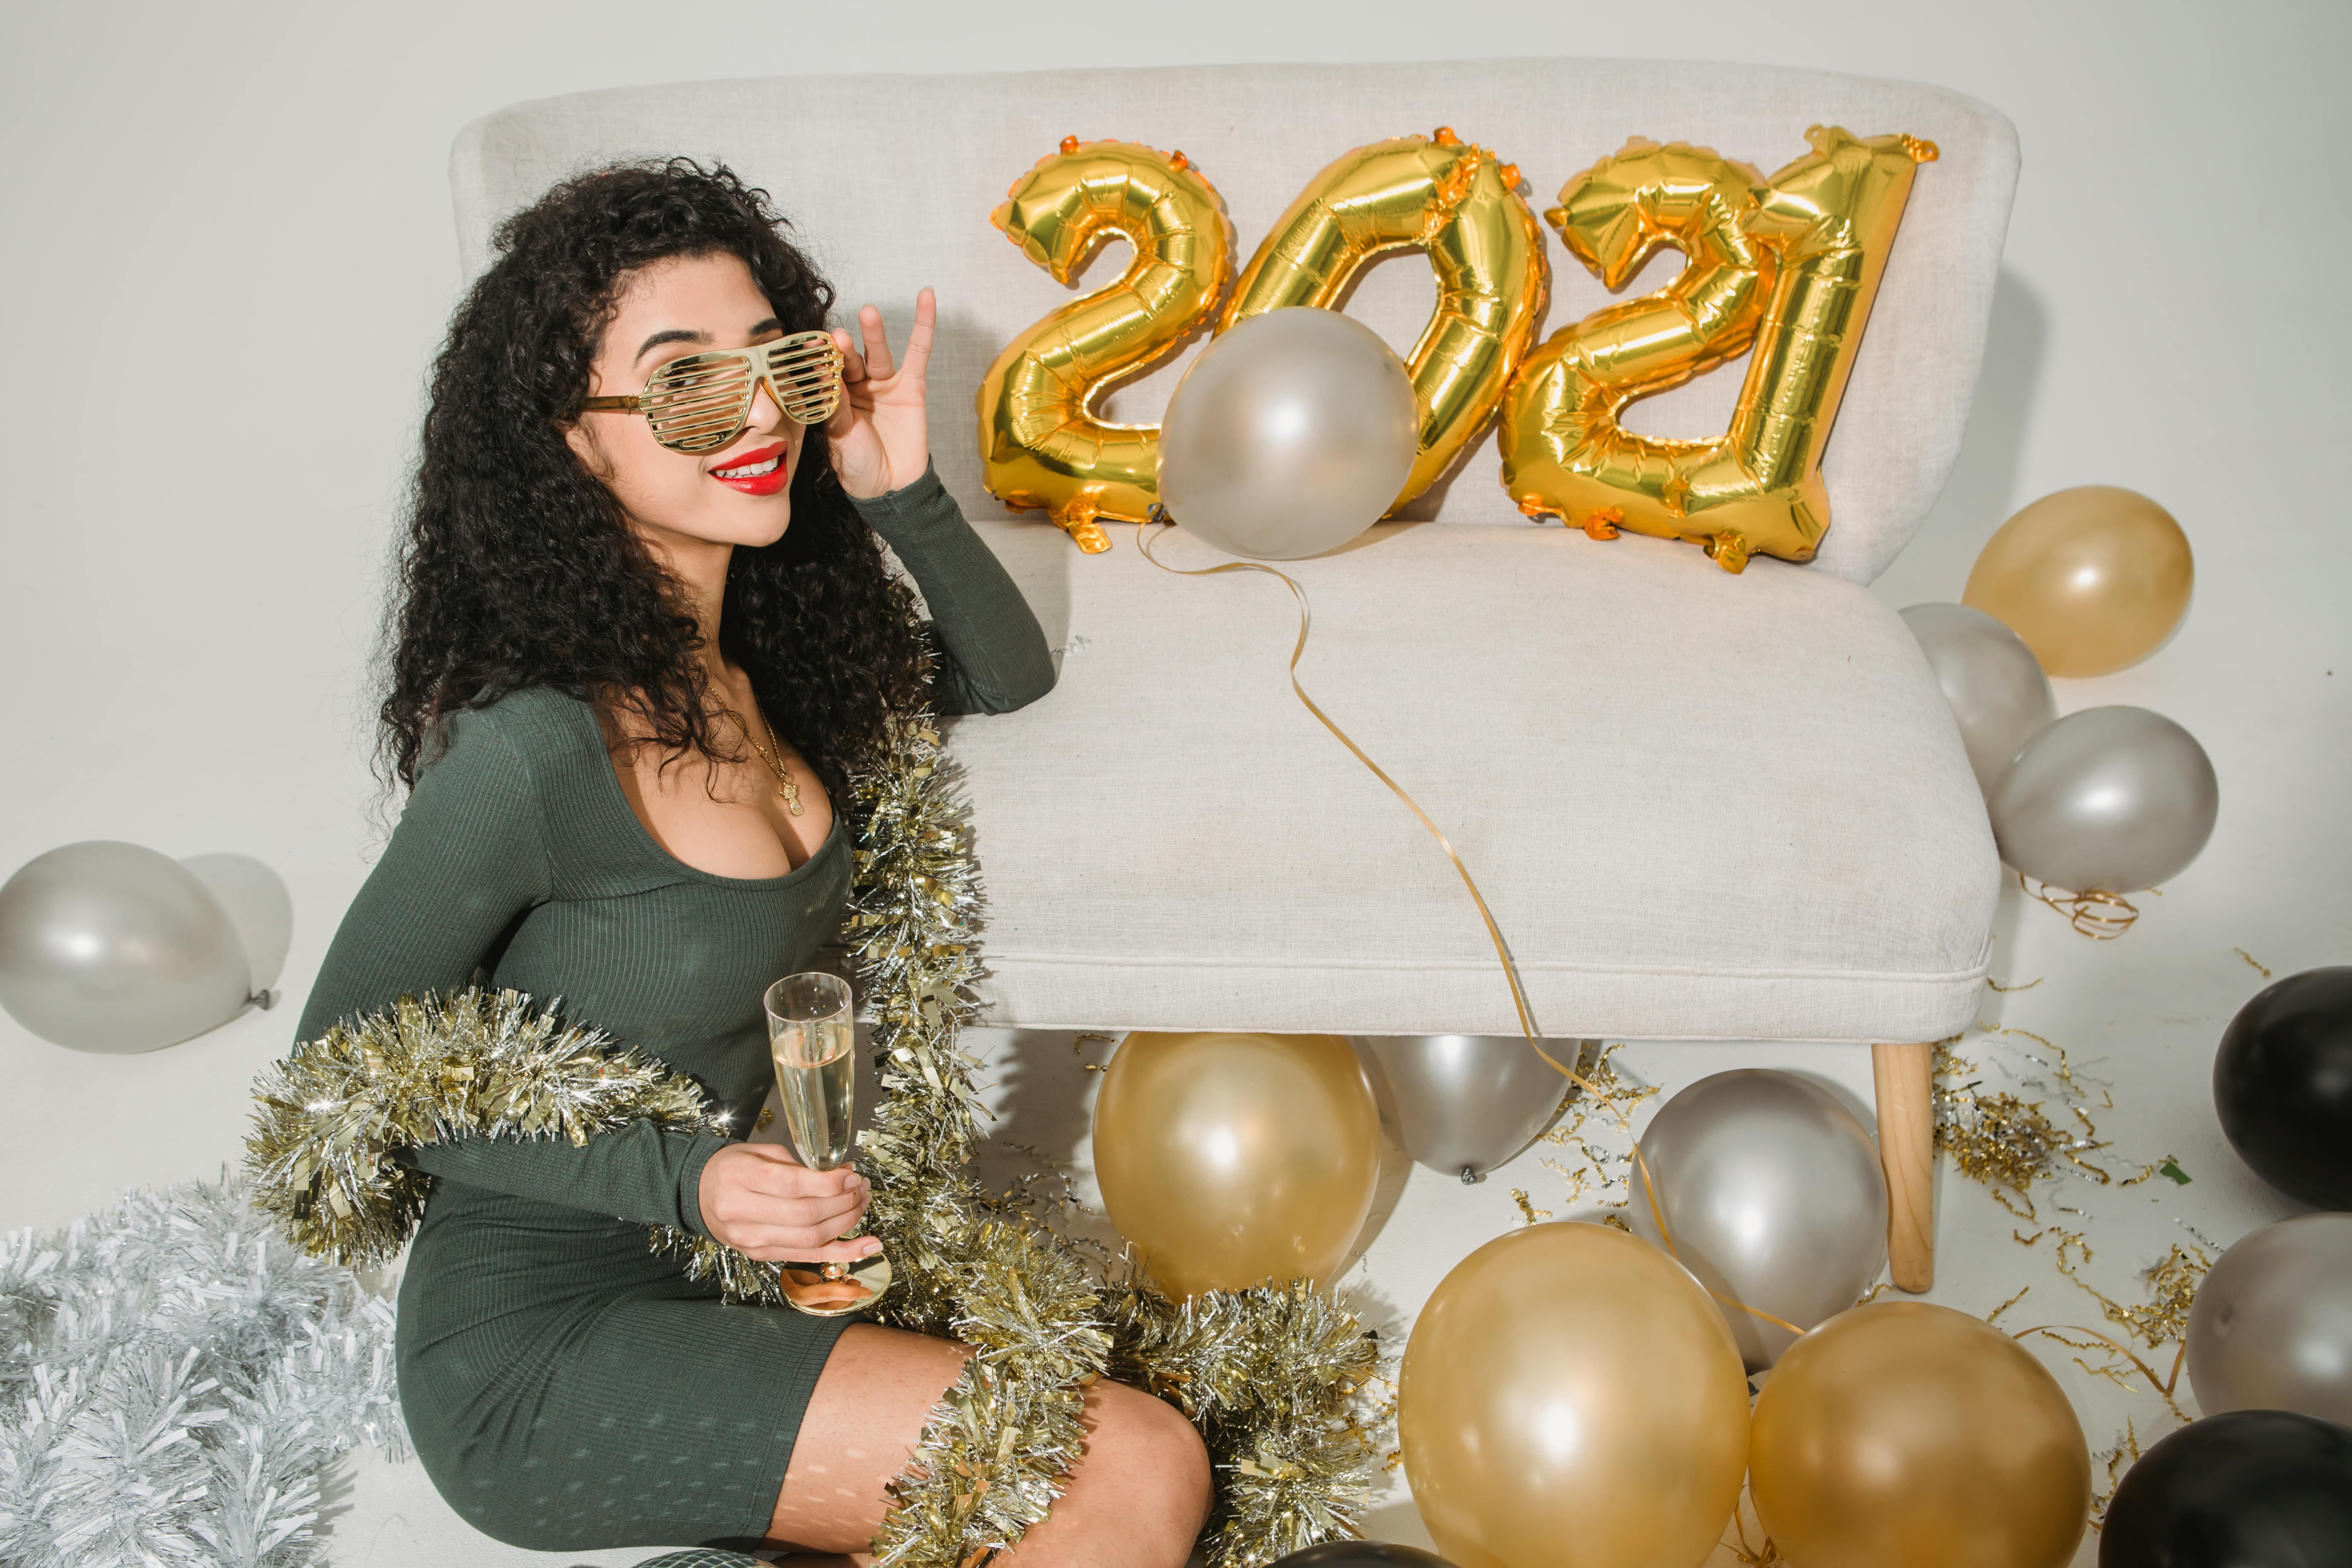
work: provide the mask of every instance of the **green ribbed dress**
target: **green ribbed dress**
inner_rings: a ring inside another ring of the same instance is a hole
[[[804,1406],[845,1320],[722,1302],[647,1247],[647,1223],[706,1233],[697,1199],[701,1169],[724,1140],[663,1132],[641,1122],[587,1142],[467,1140],[400,1156],[435,1179],[399,1289],[396,1354],[405,1420],[426,1472],[452,1508],[488,1535],[541,1551],[742,1542],[765,1532]],[[575,697],[539,688],[453,717],[448,747],[423,770],[390,842],[341,921],[299,1022],[299,1039],[408,994],[462,987],[479,972],[696,1078],[747,1132],[772,1081],[760,996],[770,981],[801,969],[838,930],[852,877],[842,824],[802,866],[778,879],[732,879],[688,867],[659,847],[630,809],[590,706]],[[921,480],[856,508],[898,554],[925,595],[941,651],[933,702],[940,712],[1006,711],[1036,700],[1055,679],[1045,641],[1021,594],[929,472]]]

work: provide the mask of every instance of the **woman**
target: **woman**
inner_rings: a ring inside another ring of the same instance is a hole
[[[751,361],[719,363],[751,389],[683,435],[648,383],[680,357],[756,348],[824,327],[833,291],[783,237],[762,193],[686,162],[612,167],[565,183],[499,231],[499,258],[464,301],[436,366],[402,573],[390,694],[380,716],[392,773],[413,792],[390,843],[341,923],[299,1026],[301,1039],[411,993],[487,983],[518,989],[695,1077],[747,1131],[771,1082],[760,994],[835,933],[851,879],[837,803],[891,708],[925,696],[908,590],[887,572],[875,535],[888,542],[923,591],[939,654],[929,700],[940,711],[1008,711],[1046,693],[1054,673],[1034,616],[929,468],[924,379],[936,306],[925,289],[899,363],[873,306],[860,311],[862,345],[834,331],[846,394],[823,424],[804,426],[776,401],[823,418]],[[645,1121],[587,1142],[457,1140],[399,1156],[436,1178],[399,1290],[397,1363],[407,1424],[427,1472],[453,1508],[489,1535],[541,1550],[721,1542],[856,1554],[883,1517],[885,1492],[966,1352],[955,1343],[849,1321],[725,1303],[646,1247],[646,1224],[681,1225],[767,1260],[850,1258],[877,1243],[844,1239],[868,1201],[855,1172],[809,1173],[774,1146],[666,1132]],[[1177,1412],[1134,1389],[1096,1386],[1087,1450],[1054,1512],[1004,1563],[1171,1565],[1183,1562],[1207,1510],[1208,1468],[1198,1436]]]

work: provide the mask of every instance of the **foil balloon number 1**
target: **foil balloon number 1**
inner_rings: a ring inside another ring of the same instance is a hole
[[[1530,343],[1546,289],[1538,228],[1516,190],[1519,171],[1442,127],[1433,137],[1402,136],[1353,150],[1326,167],[1282,216],[1244,271],[1221,315],[1232,232],[1213,188],[1185,157],[1129,142],[1067,140],[1015,182],[991,221],[1066,285],[1104,241],[1124,234],[1135,254],[1120,280],[1062,308],[1018,334],[984,375],[976,397],[985,484],[1013,509],[1043,508],[1089,553],[1108,548],[1099,518],[1143,521],[1157,498],[1158,426],[1110,424],[1092,413],[1093,399],[1110,384],[1145,370],[1215,314],[1218,333],[1255,315],[1290,306],[1331,307],[1370,258],[1391,249],[1422,248],[1439,285],[1433,312],[1406,362],[1419,405],[1418,449],[1398,504],[1425,490],[1486,425]]]
[[[1663,246],[1681,250],[1689,261],[1675,280],[1652,294],[1599,310],[1557,333],[1532,354],[1506,400],[1498,433],[1505,488],[1526,513],[1560,516],[1598,539],[1614,538],[1622,528],[1700,544],[1728,572],[1741,571],[1752,552],[1810,561],[1830,521],[1819,463],[1918,165],[1937,156],[1934,145],[1903,134],[1860,139],[1839,128],[1816,126],[1807,133],[1813,151],[1767,178],[1706,148],[1634,141],[1564,185],[1559,205],[1545,214],[1572,254],[1615,291]],[[1684,383],[1754,347],[1727,433],[1712,440],[1656,439],[1627,432],[1619,421],[1630,403]]]

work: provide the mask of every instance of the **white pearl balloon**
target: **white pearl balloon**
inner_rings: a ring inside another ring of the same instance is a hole
[[[1361,1036],[1391,1092],[1401,1143],[1420,1164],[1469,1183],[1523,1150],[1551,1120],[1571,1085],[1523,1036]],[[1547,1048],[1564,1064],[1574,1066],[1581,1042],[1552,1041]]]
[[[1988,809],[1998,848],[2005,863],[2053,887],[2075,891],[2130,892],[2157,886],[2181,872],[2203,848],[2218,818],[2218,782],[2209,757],[2189,731],[2166,717],[2140,708],[2112,705],[2076,711],[2042,729],[2021,749],[1988,796]]]
[[[37,857],[0,887],[0,1005],[28,1030],[58,1044],[98,1053],[131,1053],[168,1046],[213,1029],[240,1013],[251,995],[249,962],[230,916],[200,879],[168,856],[133,844],[100,840],[68,845]]]
[[[2200,1284],[2187,1326],[2187,1371],[2203,1415],[2244,1409],[2286,1409],[2343,1424],[2352,1424],[2352,1213],[2315,1213],[2286,1219],[2252,1232],[2228,1248]]]
[[[2029,647],[2015,632],[1988,614],[1960,604],[1925,603],[1904,609],[1900,614],[1923,649],[1954,714],[1980,791],[1989,795],[2011,760],[2032,737],[2056,719],[2053,688]]]
[[[1214,339],[1186,370],[1162,417],[1158,471],[1159,496],[1171,519],[1220,550],[1258,559],[1294,560],[1335,549],[1366,531],[1394,503],[1410,473],[1418,441],[1418,403],[1402,361],[1372,330],[1335,310],[1295,306],[1244,319]]]
[[[1717,1073],[1687,1086],[1661,1107],[1639,1140],[1651,1186],[1645,1190],[1639,1167],[1627,1213],[1634,1233],[1670,1251],[1712,1291],[1750,1373],[1773,1364],[1796,1336],[1732,1302],[1739,1302],[1808,1330],[1853,1306],[1886,1261],[1887,1200],[1881,1164],[1869,1133],[1832,1094],[1793,1073],[1751,1068]],[[1673,1234],[1669,1248],[1651,1204],[1653,1194]]]

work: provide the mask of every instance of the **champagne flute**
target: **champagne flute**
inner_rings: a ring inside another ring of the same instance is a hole
[[[791,1139],[806,1169],[827,1172],[846,1164],[853,1139],[855,1034],[850,987],[837,975],[814,972],[789,975],[770,986],[763,996],[780,1099]],[[782,1287],[791,1305],[812,1315],[836,1316],[866,1310],[889,1289],[893,1271],[885,1253],[844,1262],[786,1262],[781,1265]]]

